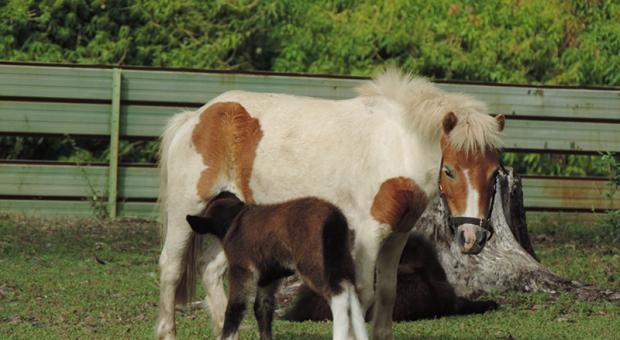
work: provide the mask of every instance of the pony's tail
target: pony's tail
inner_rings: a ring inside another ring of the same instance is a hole
[[[160,238],[162,247],[165,241],[167,230],[167,195],[168,173],[168,156],[170,152],[171,144],[179,129],[182,126],[194,115],[195,111],[189,111],[176,114],[169,120],[161,137],[159,160],[160,184],[158,201],[160,213]],[[202,237],[195,233],[191,233],[184,259],[185,268],[178,286],[177,287],[175,300],[177,304],[184,304],[189,302],[193,299],[195,291],[198,268],[198,260],[202,246]]]

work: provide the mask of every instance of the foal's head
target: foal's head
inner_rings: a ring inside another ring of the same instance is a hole
[[[245,205],[238,197],[231,193],[225,191],[216,196],[209,201],[200,215],[187,215],[186,220],[194,231],[199,234],[204,234],[208,233],[213,234],[219,238],[223,239],[234,219],[245,206]]]
[[[440,194],[450,214],[448,221],[450,226],[454,232],[456,240],[461,248],[461,252],[465,254],[476,254],[480,252],[492,235],[493,230],[489,222],[495,192],[496,174],[501,169],[500,156],[498,149],[494,145],[467,144],[454,145],[451,133],[462,133],[455,130],[458,120],[454,113],[448,113],[443,120],[443,135],[441,139],[442,157],[442,166],[440,170],[439,179]],[[498,115],[490,128],[496,134],[502,131],[504,126],[504,116]],[[466,125],[458,127],[460,129],[474,129],[478,128]],[[484,135],[485,131],[473,131],[479,137]],[[456,135],[456,140],[463,137]],[[471,122],[461,122],[465,125]]]

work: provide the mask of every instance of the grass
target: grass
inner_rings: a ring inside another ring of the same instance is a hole
[[[158,303],[157,261],[159,250],[157,226],[152,222],[135,220],[110,223],[80,219],[40,219],[0,215],[0,339],[145,339],[152,338]],[[570,294],[516,293],[488,294],[503,305],[498,311],[476,316],[446,318],[396,324],[394,328],[397,339],[421,338],[426,339],[584,339],[611,339],[620,335],[620,305],[616,302],[581,300]],[[620,247],[605,227],[595,223],[583,225],[554,218],[547,221],[542,219],[532,225],[532,236],[536,250],[544,264],[560,275],[620,291]],[[331,339],[331,323],[290,323],[276,320],[274,330],[277,339]],[[177,315],[179,339],[212,338],[207,315],[203,310]],[[241,339],[258,339],[253,317],[246,317],[242,329]]]

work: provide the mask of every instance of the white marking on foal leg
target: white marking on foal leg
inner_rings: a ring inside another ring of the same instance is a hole
[[[207,249],[203,258],[206,264],[202,277],[204,287],[206,292],[205,299],[211,318],[213,329],[213,333],[216,337],[220,335],[224,324],[225,314],[227,303],[227,297],[224,288],[224,277],[227,267],[227,262],[226,257],[220,245],[219,241],[214,241]]]
[[[350,324],[349,315],[349,293],[345,290],[339,294],[331,297],[330,306],[332,312],[333,320],[333,340],[346,340],[348,337],[348,333]]]
[[[353,332],[357,340],[367,340],[368,338],[365,326],[365,321],[361,306],[354,288],[355,287],[351,286],[346,289],[348,294],[350,309],[350,313],[351,323],[353,328]]]

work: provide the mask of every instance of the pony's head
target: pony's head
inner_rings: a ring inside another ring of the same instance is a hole
[[[223,239],[236,216],[245,207],[245,203],[232,193],[224,191],[210,200],[205,207],[200,215],[187,215],[186,219],[192,229],[199,234],[204,234],[208,233],[216,236],[221,240]]]
[[[455,239],[464,254],[476,254],[480,252],[493,234],[493,230],[489,222],[495,193],[496,175],[501,168],[500,154],[495,146],[478,142],[472,144],[470,139],[478,133],[479,139],[484,140],[485,131],[471,131],[486,125],[486,129],[498,133],[503,130],[505,118],[501,114],[494,118],[486,115],[467,115],[461,123],[454,113],[450,112],[444,116],[442,123],[443,131],[440,141],[442,153],[442,158],[439,177],[439,185],[440,195],[449,214],[448,222],[455,235]],[[497,126],[487,126],[494,123]]]

